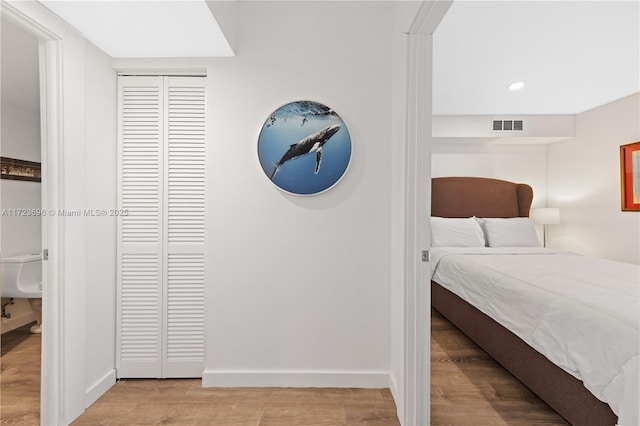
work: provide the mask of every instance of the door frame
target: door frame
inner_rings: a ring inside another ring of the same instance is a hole
[[[24,13],[10,3],[3,1],[0,8],[2,18],[12,21],[39,38],[40,105],[42,184],[42,211],[48,213],[42,215],[42,239],[43,255],[48,252],[48,261],[43,256],[42,269],[43,293],[41,364],[40,414],[40,425],[58,424],[63,417],[65,396],[64,342],[65,332],[63,297],[64,270],[62,261],[63,247],[63,219],[56,214],[63,206],[63,175],[62,158],[63,142],[62,133],[63,124],[62,111],[62,38]]]
[[[432,80],[432,35],[454,0],[430,0],[422,3],[409,29],[406,40],[407,58],[406,71],[405,186],[405,376],[404,420],[406,425],[428,425],[430,420],[430,264],[423,259],[423,252],[430,249],[430,228],[429,224],[431,192],[430,181],[431,154]]]

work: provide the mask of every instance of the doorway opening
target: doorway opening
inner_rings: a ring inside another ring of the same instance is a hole
[[[1,83],[1,137],[0,152],[3,177],[0,181],[0,209],[2,213],[0,225],[0,252],[2,256],[2,277],[1,358],[3,366],[2,379],[5,386],[10,386],[15,390],[3,396],[1,410],[2,422],[14,422],[27,424],[38,423],[40,415],[42,303],[42,266],[43,218],[46,214],[42,189],[46,182],[42,167],[43,159],[42,154],[40,84],[40,39],[19,23],[3,16],[0,23]]]
[[[56,424],[63,410],[64,402],[64,384],[65,372],[62,368],[63,348],[62,336],[64,323],[62,315],[62,298],[63,290],[59,284],[65,282],[62,278],[63,270],[61,264],[63,247],[62,242],[63,221],[54,214],[48,214],[53,209],[58,209],[62,204],[63,185],[60,171],[62,135],[61,83],[62,39],[45,26],[30,17],[30,11],[27,6],[23,12],[22,6],[29,3],[8,4],[3,1],[0,5],[1,23],[16,26],[18,30],[37,40],[37,60],[33,61],[36,67],[38,100],[39,110],[39,121],[32,126],[39,130],[40,154],[40,207],[35,213],[40,213],[39,219],[41,238],[41,274],[42,321],[43,325],[40,337],[40,383],[34,394],[39,395],[39,409],[34,410],[35,414],[40,412],[40,424]],[[6,128],[2,122],[2,147],[6,142]],[[47,256],[49,248],[54,248],[54,256]],[[8,89],[3,84],[2,93]],[[3,57],[6,50],[3,45],[2,49]],[[2,416],[7,414],[3,407]]]

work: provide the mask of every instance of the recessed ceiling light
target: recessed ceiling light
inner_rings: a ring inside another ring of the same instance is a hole
[[[522,89],[524,87],[525,83],[524,81],[517,81],[512,83],[507,86],[509,90],[513,91],[517,91]]]

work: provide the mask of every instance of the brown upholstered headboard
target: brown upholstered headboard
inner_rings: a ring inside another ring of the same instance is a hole
[[[471,177],[442,177],[432,178],[431,209],[431,216],[459,218],[472,216],[481,217],[507,218],[512,217],[528,217],[533,197],[533,189],[528,185],[495,179]]]

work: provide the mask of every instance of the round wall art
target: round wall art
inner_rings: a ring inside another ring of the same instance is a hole
[[[313,101],[298,101],[284,105],[271,114],[262,127],[258,141],[258,154],[260,163],[266,175],[277,187],[292,194],[311,195],[325,191],[334,186],[346,172],[351,156],[351,138],[346,125],[336,112],[324,105]]]

